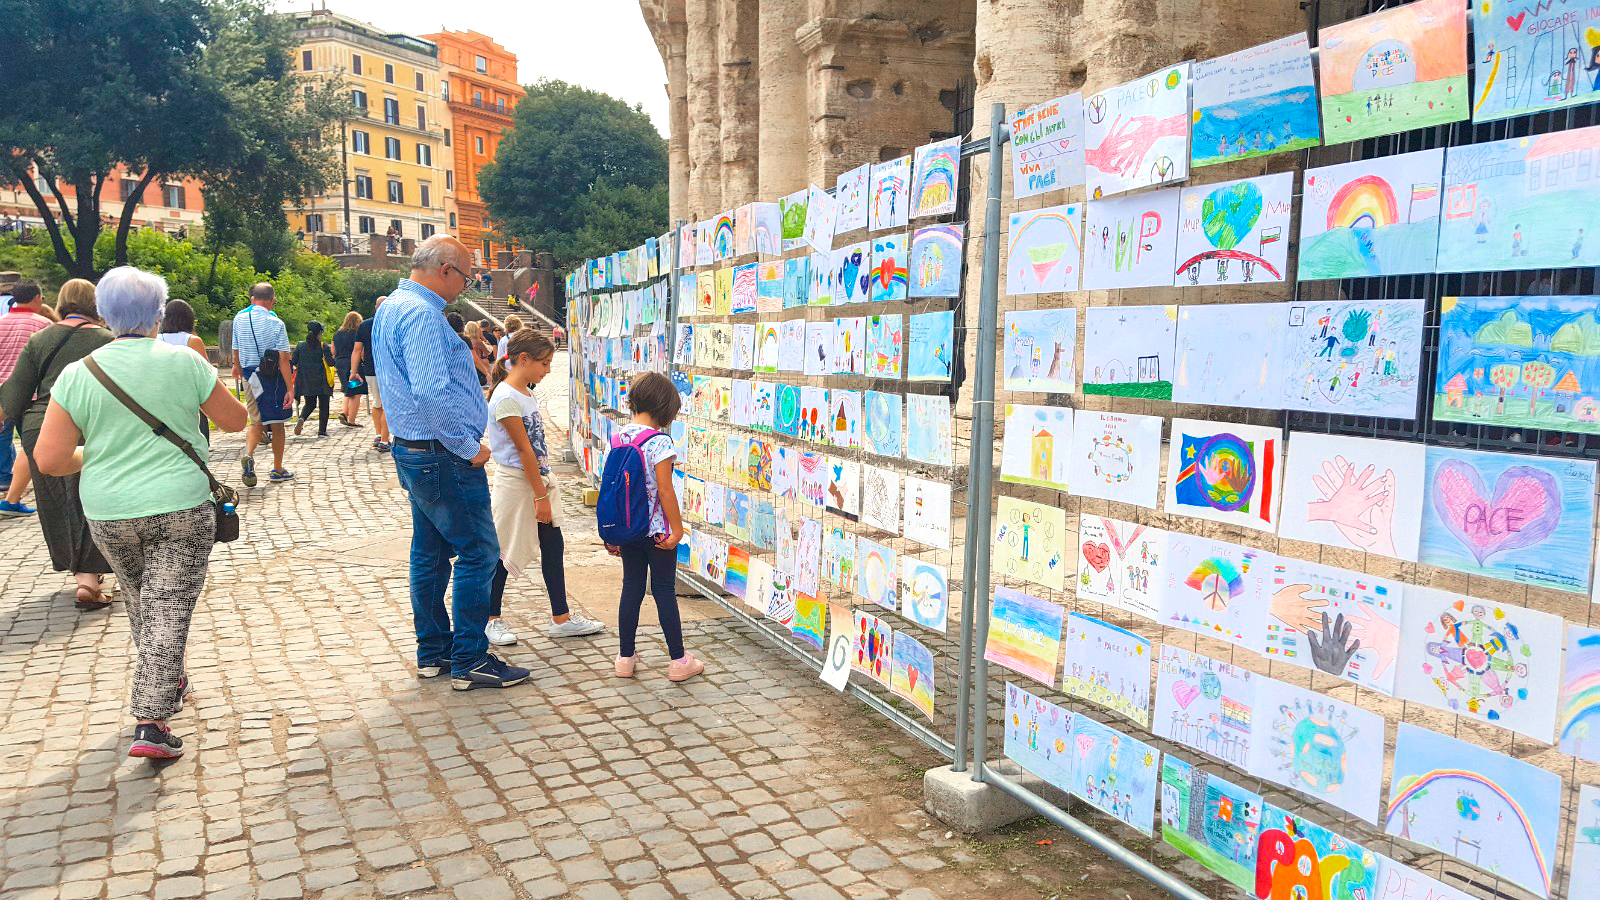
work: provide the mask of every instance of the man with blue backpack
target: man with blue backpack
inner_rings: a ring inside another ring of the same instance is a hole
[[[622,558],[623,576],[618,621],[620,651],[613,668],[617,677],[633,678],[637,663],[635,637],[647,584],[654,599],[671,660],[667,674],[670,681],[681,682],[704,672],[704,663],[685,651],[676,594],[676,549],[685,533],[672,479],[676,452],[671,436],[664,432],[676,417],[682,401],[670,378],[650,371],[634,378],[629,385],[628,403],[633,412],[632,422],[619,430],[605,462],[597,506],[598,531],[609,552]]]

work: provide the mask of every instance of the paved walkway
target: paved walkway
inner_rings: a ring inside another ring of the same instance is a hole
[[[707,676],[683,686],[667,682],[660,632],[645,629],[640,680],[621,684],[609,674],[615,635],[557,642],[542,636],[544,600],[529,581],[513,588],[506,617],[525,638],[506,655],[535,671],[531,683],[504,691],[451,692],[447,680],[417,681],[405,570],[408,511],[388,460],[366,450],[371,432],[335,426],[330,439],[291,438],[289,464],[299,479],[249,491],[244,539],[214,553],[210,582],[191,629],[189,664],[196,702],[174,722],[190,753],[162,769],[126,758],[130,644],[120,603],[109,612],[78,613],[64,577],[50,571],[36,523],[22,519],[0,528],[0,898],[454,896],[487,900],[503,897],[1036,897],[1099,884],[1092,897],[1153,896],[1139,883],[1038,823],[975,842],[950,835],[918,809],[921,771],[940,762],[934,754],[830,689],[705,601],[688,604],[688,644],[708,662]],[[571,502],[569,575],[579,607],[614,622],[617,566],[592,544],[592,525]],[[241,440],[228,435],[214,453],[231,473]]]

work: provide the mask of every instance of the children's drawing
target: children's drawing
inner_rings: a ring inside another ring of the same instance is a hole
[[[836,447],[845,448],[860,448],[860,435],[861,395],[859,391],[835,389],[829,393],[830,410],[828,424],[830,434],[827,442]]]
[[[1255,178],[1182,188],[1177,233],[1176,263],[1172,284],[1181,287],[1285,281],[1294,174],[1287,172]]]
[[[713,272],[703,272],[698,275],[696,286],[697,291],[696,314],[701,315],[713,315],[716,311],[717,275]]]
[[[1009,232],[1006,268],[1006,291],[1010,296],[1073,291],[1079,289],[1081,272],[1079,267],[1083,208],[1080,203],[1012,213],[1009,219]]]
[[[780,342],[779,346],[778,371],[798,373],[803,371],[806,359],[807,339],[807,323],[803,320],[789,320],[779,323]]]
[[[809,189],[802,189],[780,199],[781,250],[786,252],[802,246],[802,237],[805,231],[810,193]]]
[[[1435,388],[1434,416],[1437,420],[1600,434],[1600,296],[1572,296],[1444,297],[1441,304],[1439,360]]]
[[[1386,694],[1393,694],[1399,652],[1405,585],[1366,574],[1280,556],[1274,563],[1268,614],[1263,635],[1264,644],[1256,649],[1269,659],[1282,661],[1303,668],[1313,668]]]
[[[755,253],[755,242],[754,229],[755,225],[753,204],[746,204],[734,210],[734,229],[733,256],[737,257]]]
[[[1324,142],[1336,144],[1454,122],[1467,118],[1469,101],[1466,72],[1466,7],[1454,0],[1419,0],[1354,19],[1320,28],[1318,42]]]
[[[834,197],[836,209],[835,234],[842,234],[866,227],[868,223],[870,180],[872,165],[867,163],[845,172],[837,176]]]
[[[831,252],[830,263],[832,278],[832,305],[839,305],[867,302],[870,298],[870,289],[873,276],[871,269],[871,241],[864,241],[839,247]]]
[[[757,265],[757,282],[756,309],[763,314],[777,312],[783,308],[783,285],[784,261],[780,259],[762,260]]]
[[[907,322],[908,335],[905,348],[906,357],[905,364],[908,381],[947,381],[951,378],[954,353],[954,311],[941,311],[909,315]]]
[[[948,214],[956,211],[961,141],[960,136],[924,145],[915,150],[915,166],[910,195],[910,215],[915,218]]]
[[[1073,432],[1068,469],[1068,482],[1075,495],[1111,500],[1156,509],[1159,490],[1162,417],[1078,410],[1073,420]]]
[[[1283,391],[1279,365],[1283,331],[1289,322],[1282,303],[1222,304],[1181,305],[1178,310],[1177,367],[1172,399],[1177,402],[1257,408],[1279,408]]]
[[[901,456],[902,414],[902,399],[900,395],[867,390],[865,395],[863,415],[863,447],[875,454],[897,458]]]
[[[1019,199],[1084,183],[1083,102],[1081,93],[1074,93],[1020,110],[1010,120],[1013,185],[1013,199]]]
[[[1429,446],[1426,457],[1425,505],[1419,561],[1459,571],[1578,593],[1588,593],[1594,517],[1595,462],[1472,451]]]
[[[1378,858],[1375,853],[1292,812],[1266,802],[1263,807],[1261,832],[1256,851],[1256,876],[1254,896],[1263,900],[1286,900],[1299,897],[1342,898],[1372,898],[1378,871]]]
[[[713,221],[713,233],[712,240],[714,261],[721,261],[733,258],[737,255],[735,244],[735,210],[730,210],[718,214]]]
[[[756,202],[750,205],[753,223],[753,252],[768,257],[778,256],[782,251],[781,240],[782,230],[780,202]]]
[[[1298,251],[1298,280],[1303,281],[1339,278],[1375,277],[1435,271],[1442,194],[1440,189],[1445,151],[1441,148],[1310,169],[1305,174]]]
[[[810,256],[802,255],[783,260],[782,307],[786,309],[804,306],[808,304],[808,288],[810,276]]]
[[[854,648],[855,623],[845,610],[836,608],[826,617],[831,621],[828,642],[824,651],[824,662],[820,675],[824,682],[842,692],[847,684],[855,655]]]
[[[1073,425],[1073,410],[1065,407],[1006,404],[1004,412],[1004,432],[1000,468],[1001,481],[1047,487],[1067,492],[1069,483],[1069,459],[1072,449]]]
[[[1426,473],[1424,446],[1416,443],[1385,441],[1296,431],[1290,438],[1280,511],[1279,535],[1286,538],[1369,552],[1393,558],[1416,561],[1419,549]]]
[[[1161,830],[1164,841],[1244,891],[1253,894],[1255,887],[1255,858],[1264,802],[1260,795],[1242,788],[1168,753],[1162,759]]]
[[[826,505],[831,473],[824,455],[806,452],[801,455],[799,461],[799,481],[800,499],[819,509]]]
[[[905,699],[931,719],[933,715],[935,691],[933,657],[927,647],[904,631],[893,632],[892,669],[892,689],[895,694]]]
[[[735,371],[747,372],[753,369],[756,344],[755,324],[734,324],[732,328],[733,344],[730,365]]]
[[[1257,676],[1243,668],[1169,645],[1162,645],[1158,671],[1155,709],[1152,730],[1158,735],[1209,755],[1242,770],[1248,759],[1253,727]]]
[[[917,229],[912,239],[908,268],[909,291],[908,296],[914,298],[959,297],[964,256],[964,224],[942,225],[925,226]]]
[[[1078,600],[1098,602],[1153,620],[1160,620],[1160,599],[1163,591],[1162,568],[1166,554],[1166,531],[1106,517],[1080,514],[1078,535],[1076,596]]]
[[[1054,685],[1065,611],[1061,606],[1003,586],[996,586],[990,609],[989,629],[984,658],[1049,686]]]
[[[1399,668],[1394,689],[1397,696],[1498,726],[1551,744],[1553,738],[1560,686],[1563,619],[1556,615],[1413,585],[1407,589],[1401,629]]]
[[[680,324],[678,328],[677,342],[674,351],[674,363],[681,365],[693,365],[696,358],[694,344],[694,326],[690,324]]]
[[[1103,812],[1107,813],[1147,835],[1152,833],[1159,778],[1160,751],[1155,747],[1129,737],[1082,714],[1074,715],[1069,751],[1073,759],[1072,793]]]
[[[835,231],[836,211],[835,201],[831,195],[815,185],[809,187],[808,209],[801,242],[819,253],[826,254],[831,251]]]
[[[744,472],[750,489],[765,492],[770,491],[772,487],[773,466],[772,455],[772,445],[766,441],[756,438],[752,438],[741,442],[746,444]]]
[[[1174,418],[1172,424],[1167,471],[1168,479],[1164,508],[1169,513],[1238,525],[1267,532],[1276,531],[1278,482],[1281,463],[1282,430],[1275,428]]]
[[[856,540],[854,534],[839,526],[826,528],[822,548],[822,579],[847,594],[855,592],[857,557]]]
[[[801,452],[791,447],[779,446],[774,457],[772,488],[771,489],[778,499],[797,499],[799,495],[799,467]],[[779,385],[780,389],[789,386]]]
[[[1394,898],[1400,900],[1471,900],[1475,898],[1382,854],[1376,854],[1379,863],[1376,898]],[[1573,868],[1577,866],[1575,853]]]
[[[1085,132],[1085,172],[1089,199],[1096,199],[1141,188],[1182,181],[1188,177],[1191,62],[1183,62],[1084,99]]]
[[[687,268],[697,265],[695,245],[696,240],[694,223],[689,223],[678,229],[678,265],[680,269]]]
[[[808,266],[808,278],[806,290],[806,305],[824,307],[834,305],[835,301],[836,274],[833,268],[833,254],[811,254]]]
[[[1087,203],[1086,224],[1083,241],[1084,257],[1084,289],[1093,290],[1170,285],[1176,260],[1181,188],[1162,190],[1094,200]]]
[[[1194,62],[1192,165],[1198,167],[1302,149],[1320,144],[1317,98],[1307,36],[1297,34],[1217,58]]]
[[[1153,659],[1150,641],[1124,629],[1073,611],[1068,617],[1066,650],[1063,671],[1063,690],[1067,694],[1085,699],[1129,718],[1148,728]]]
[[[1570,864],[1569,897],[1577,896],[1580,885],[1592,885],[1596,876],[1600,874],[1600,788],[1581,784],[1575,817],[1575,830],[1574,847]]]
[[[786,383],[777,383],[776,388],[773,425],[775,432],[792,437],[798,436],[800,423],[801,408],[801,389]]]
[[[704,518],[707,524],[717,527],[723,527],[726,519],[726,501],[727,487],[722,484],[708,481],[706,485],[706,497],[704,509]]]
[[[866,332],[865,317],[857,316],[834,319],[835,331],[835,339],[830,364],[833,374],[864,374]]]
[[[1534,4],[1518,0],[1487,0],[1473,5],[1477,12],[1473,28],[1476,47],[1473,118],[1476,123],[1600,101],[1600,32],[1595,29],[1600,17],[1600,4],[1590,0],[1564,0]]]
[[[741,548],[729,546],[727,560],[727,568],[724,584],[729,593],[743,600],[748,592],[748,580],[749,553]]]
[[[912,171],[912,157],[908,155],[890,161],[873,165],[871,174],[870,227],[874,231],[907,226],[909,219],[909,194]]]
[[[794,589],[800,594],[814,597],[818,595],[820,588],[820,563],[823,528],[820,521],[808,518],[801,518],[796,551]]]
[[[762,550],[774,550],[776,546],[776,513],[771,500],[757,497],[751,500],[749,543]]]
[[[862,466],[862,487],[861,520],[864,524],[897,535],[900,530],[900,507],[899,500],[901,496],[899,477],[895,472],[871,466]]]
[[[1286,304],[1288,321],[1282,332],[1281,371],[1283,388],[1281,405],[1288,409],[1408,419],[1415,419],[1422,350],[1423,300],[1352,300]]]
[[[1067,567],[1065,514],[1064,509],[1002,495],[998,500],[993,559],[996,574],[1023,580],[1059,591],[1064,589]]]
[[[907,300],[909,254],[908,235],[904,233],[876,236],[871,243],[872,248],[868,296],[871,302],[891,302]]]
[[[754,371],[765,373],[774,373],[778,371],[781,342],[779,322],[759,322],[755,327],[755,348]]]
[[[1072,738],[1074,714],[1007,681],[1003,750],[1004,755],[1032,773],[1063,791],[1071,791],[1073,769]]]
[[[1264,551],[1172,530],[1167,536],[1167,558],[1164,563],[1165,581],[1161,610],[1168,625],[1252,649],[1261,645],[1260,635],[1268,607],[1270,574],[1274,557]]]
[[[1258,718],[1247,767],[1250,773],[1337,807],[1370,822],[1377,822],[1383,768],[1373,762],[1382,759],[1384,751],[1384,719],[1381,715],[1312,691],[1266,677],[1258,680],[1255,702]]]
[[[904,335],[902,328],[902,317],[899,313],[865,316],[865,375],[869,377],[897,379],[901,376]]]
[[[697,282],[698,278],[695,273],[686,273],[679,276],[677,292],[677,311],[680,317],[695,315],[695,310],[694,304],[698,294]]]
[[[904,536],[928,547],[950,550],[951,486],[947,483],[930,481],[915,477],[905,476]]]
[[[901,614],[922,626],[942,633],[946,633],[949,605],[948,580],[946,568],[935,563],[902,555],[901,562],[899,600]],[[892,553],[888,558],[892,562]]]
[[[749,381],[740,379],[732,381],[730,416],[731,424],[749,427],[753,416],[753,384]]]
[[[872,680],[885,687],[891,686],[892,668],[892,629],[885,621],[857,609],[853,614],[855,625],[852,668],[869,676]]]
[[[1083,393],[1153,399],[1171,399],[1177,332],[1177,307],[1169,305],[1141,306],[1088,307],[1085,312],[1085,329],[1083,383]]]
[[[1004,331],[1003,388],[1009,391],[1033,391],[1057,393],[1071,393],[1075,390],[1074,359],[1076,343],[1076,308],[1068,307],[1026,311],[1008,311],[1005,316]]]
[[[825,505],[828,510],[854,519],[860,514],[860,463],[852,460],[829,456],[827,460],[828,487]]]
[[[1560,777],[1541,768],[1469,742],[1448,737],[1411,724],[1400,723],[1395,744],[1390,799],[1385,822],[1385,833],[1443,852],[1547,898],[1557,857],[1562,786]]]
[[[826,633],[827,602],[817,598],[799,595],[795,599],[795,612],[790,626],[792,634],[799,640],[815,649],[822,650],[823,638]]]
[[[1600,630],[1574,624],[1567,625],[1565,665],[1558,710],[1557,733],[1561,751],[1581,759],[1600,762]],[[1600,831],[1593,838],[1600,843]],[[1599,868],[1593,874],[1600,874]]]
[[[871,603],[892,610],[897,609],[898,581],[899,571],[896,565],[896,555],[893,549],[874,542],[864,537],[858,537],[856,595]]]
[[[836,324],[831,320],[805,323],[804,375],[825,375],[832,374],[833,355],[836,342]]]
[[[944,466],[952,465],[951,411],[949,398],[943,395],[919,394],[906,394],[906,424],[905,439],[906,459]]]
[[[1600,125],[1450,149],[1446,154],[1444,215],[1439,240],[1438,271],[1451,272],[1600,266],[1600,241],[1591,239],[1600,225],[1600,204],[1590,172],[1600,157]]]

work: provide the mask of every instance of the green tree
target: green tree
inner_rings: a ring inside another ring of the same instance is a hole
[[[513,125],[498,148],[495,161],[480,171],[478,186],[498,234],[551,253],[562,265],[634,244],[667,231],[667,144],[642,109],[606,94],[549,78],[530,85],[513,113]]]

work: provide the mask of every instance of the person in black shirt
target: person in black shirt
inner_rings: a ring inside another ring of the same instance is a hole
[[[373,343],[373,320],[369,318],[360,324],[352,355],[352,369],[364,383],[368,397],[369,407],[377,434],[372,447],[379,452],[388,452],[391,448],[391,438],[382,405],[381,395],[375,369],[375,351]],[[375,310],[386,300],[388,296],[380,296],[375,303]]]
[[[367,393],[366,385],[358,380],[354,381],[351,366],[353,352],[363,320],[360,313],[353,310],[346,314],[340,327],[332,339],[332,347],[338,381],[344,397],[343,408],[339,416],[340,423],[349,427],[359,427],[357,420],[360,409],[360,396]]]
[[[307,324],[307,338],[297,346],[293,353],[292,362],[296,374],[295,383],[296,395],[304,398],[304,405],[294,427],[294,433],[299,436],[314,407],[319,411],[319,436],[326,437],[330,402],[332,390],[327,377],[327,368],[335,363],[329,347],[322,341],[323,326],[321,322],[313,321]]]

